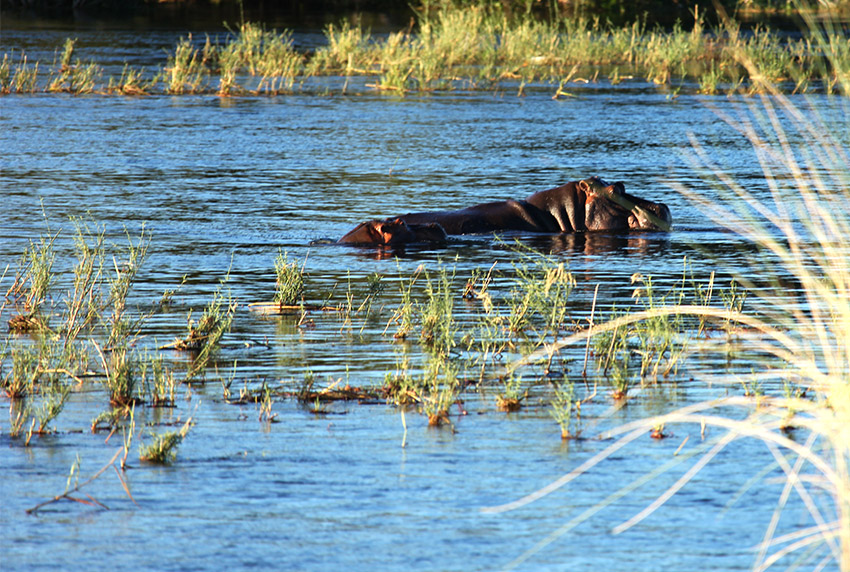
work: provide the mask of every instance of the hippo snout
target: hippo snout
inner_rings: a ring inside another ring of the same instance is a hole
[[[646,203],[635,206],[629,216],[628,221],[629,228],[635,230],[653,230],[670,231],[673,222],[670,210],[665,204],[646,202]]]

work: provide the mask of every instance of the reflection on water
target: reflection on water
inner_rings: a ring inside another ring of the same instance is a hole
[[[723,159],[730,175],[768,196],[749,147],[704,105],[726,106],[728,99],[683,96],[671,101],[647,84],[578,87],[568,101],[526,88],[527,96],[451,93],[400,98],[378,94],[222,99],[204,96],[130,98],[52,95],[3,97],[1,114],[3,215],[0,221],[0,267],[14,266],[29,241],[57,231],[57,289],[68,288],[72,257],[70,216],[89,216],[105,228],[108,241],[120,243],[146,225],[154,239],[131,303],[152,310],[165,290],[176,289],[173,304],[150,317],[140,346],[153,348],[185,334],[189,309],[199,313],[223,278],[241,305],[222,350],[220,376],[182,393],[173,410],[138,409],[137,424],[185,421],[190,415],[197,421],[172,468],[133,465],[127,476],[138,508],[128,501],[118,481],[102,478],[90,492],[111,511],[59,504],[37,517],[26,517],[23,510],[60,492],[77,454],[85,477],[105,463],[120,443],[87,431],[93,417],[108,406],[99,385],[74,396],[55,424],[59,432],[24,447],[0,424],[4,546],[3,569],[93,568],[118,557],[160,570],[233,568],[470,570],[499,568],[627,481],[671,459],[682,441],[699,442],[699,428],[674,429],[675,437],[657,443],[648,437],[561,492],[515,513],[495,517],[478,511],[530,492],[578,465],[605,446],[594,439],[562,443],[538,388],[520,413],[499,414],[486,387],[465,394],[466,415],[452,414],[453,429],[428,430],[421,415],[381,405],[335,404],[324,417],[311,414],[289,399],[274,403],[278,423],[262,425],[255,406],[223,403],[220,379],[233,375],[232,390],[274,384],[295,388],[309,371],[324,384],[378,385],[414,345],[391,341],[384,320],[345,329],[335,313],[270,319],[247,312],[244,303],[270,300],[274,287],[273,261],[279,250],[306,263],[308,303],[343,302],[349,287],[362,294],[368,275],[381,274],[385,288],[378,305],[390,310],[416,268],[450,268],[460,278],[495,266],[493,292],[507,297],[514,267],[529,249],[565,263],[579,282],[571,297],[570,321],[586,324],[597,284],[600,308],[631,304],[632,273],[650,274],[660,290],[682,281],[684,257],[696,282],[740,268],[756,253],[751,244],[707,226],[702,216],[665,183],[684,184],[710,197],[714,192],[683,159],[694,131]],[[729,448],[661,511],[636,530],[612,538],[609,529],[650,502],[679,475],[658,477],[530,559],[531,569],[748,569],[780,490],[763,482],[725,509],[735,492],[772,462],[758,444],[742,441]],[[676,224],[671,233],[459,237],[442,246],[409,246],[399,251],[309,243],[321,237],[339,238],[361,220],[517,197],[591,175],[625,182],[630,193],[669,204]],[[616,413],[605,396],[583,408],[588,437],[605,427],[739,389],[701,383],[700,372],[725,371],[726,363],[695,363],[691,372],[648,388]],[[157,61],[175,38],[154,34],[134,41],[119,33],[113,48],[103,48],[118,67],[132,52]],[[584,347],[566,355],[564,369],[580,384]],[[35,52],[37,41],[4,29],[2,40]],[[459,316],[475,310],[458,302]],[[81,58],[89,38],[80,33]]]

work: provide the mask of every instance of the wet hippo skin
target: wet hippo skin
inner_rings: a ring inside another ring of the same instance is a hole
[[[347,244],[377,244],[396,245],[401,244],[445,241],[447,237],[445,230],[437,223],[409,224],[399,218],[391,218],[384,220],[372,220],[361,223],[337,242]]]
[[[535,193],[523,200],[511,200],[489,202],[457,210],[411,213],[389,219],[368,221],[360,225],[343,237],[339,242],[367,244],[400,244],[412,242],[426,242],[445,239],[445,235],[475,234],[502,231],[519,231],[553,233],[568,233],[590,231],[631,230],[670,230],[672,219],[668,206],[627,194],[622,183],[608,184],[597,176]],[[436,229],[437,224],[445,233]]]

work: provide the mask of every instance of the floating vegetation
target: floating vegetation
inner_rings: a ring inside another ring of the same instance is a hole
[[[21,258],[19,264],[19,269],[11,286],[6,293],[6,300],[10,298],[18,313],[9,320],[8,325],[11,331],[21,333],[48,329],[48,316],[44,309],[53,276],[52,270],[55,259],[53,246],[56,236],[43,237],[36,243],[31,241]]]
[[[187,380],[192,380],[202,375],[211,361],[220,349],[220,342],[225,333],[230,330],[237,304],[230,295],[229,290],[225,292],[225,279],[215,291],[212,299],[205,308],[200,319],[196,323],[192,318],[191,311],[188,317],[188,335],[184,338],[179,338],[170,346],[176,349],[195,353],[191,368],[187,373]]]
[[[397,367],[376,385],[337,380],[325,385],[309,375],[298,392],[263,380],[261,390],[246,382],[235,396],[231,389],[241,370],[236,359],[229,381],[221,380],[228,403],[260,403],[261,419],[273,421],[272,400],[292,398],[315,405],[344,401],[368,403],[386,402],[418,409],[431,426],[450,424],[450,412],[455,405],[462,411],[464,394],[472,389],[491,394],[496,409],[519,412],[526,404],[547,405],[557,412],[563,435],[574,435],[569,421],[578,401],[628,397],[633,388],[647,388],[675,375],[692,335],[704,335],[712,326],[705,321],[689,320],[670,314],[631,320],[631,316],[692,301],[702,306],[739,313],[743,308],[742,290],[733,283],[729,290],[717,287],[712,276],[707,287],[688,274],[662,295],[650,276],[635,275],[636,291],[630,308],[612,308],[609,320],[622,323],[606,330],[586,319],[587,308],[573,300],[577,282],[562,261],[517,243],[504,246],[513,250],[513,263],[502,270],[497,264],[461,279],[452,267],[439,263],[434,271],[421,264],[412,274],[396,277],[398,289],[386,288],[388,277],[376,273],[349,281],[342,301],[333,304],[335,287],[319,296],[311,292],[306,260],[296,262],[280,251],[274,262],[275,320],[292,320],[279,309],[297,301],[296,329],[321,327],[356,333],[346,343],[358,343],[379,334],[400,353]],[[21,403],[11,413],[12,434],[30,437],[43,433],[73,392],[89,386],[88,377],[102,381],[111,412],[93,421],[93,427],[115,427],[124,411],[135,406],[173,407],[182,382],[202,382],[209,368],[216,368],[222,342],[237,316],[238,304],[230,295],[226,279],[218,284],[198,319],[190,308],[187,333],[165,347],[142,343],[150,316],[169,309],[156,301],[148,313],[136,309],[129,299],[153,239],[143,226],[135,238],[126,231],[123,244],[107,246],[104,230],[87,219],[72,219],[75,262],[62,280],[53,269],[57,233],[29,244],[8,294],[8,309],[29,316],[40,325],[31,338],[7,337],[0,353],[0,378],[4,395]],[[591,336],[595,369],[588,372],[587,357],[579,373],[580,356],[548,351],[562,340],[577,335]],[[594,388],[565,399],[562,381],[553,392],[552,380],[580,374],[594,377]],[[192,354],[181,364],[164,359],[161,350],[176,349]],[[63,295],[52,294],[56,283],[67,280],[68,288]],[[74,380],[73,387],[61,384],[62,377]],[[596,396],[598,383],[610,388]],[[516,367],[531,367],[520,373]]]
[[[560,427],[562,440],[566,440],[575,436],[576,431],[574,428],[575,418],[580,412],[580,401],[574,401],[575,388],[572,383],[566,381],[555,386],[554,394],[550,403],[550,414]]]
[[[522,386],[522,380],[520,375],[512,372],[505,377],[503,389],[496,397],[497,408],[502,411],[507,412],[514,412],[520,410],[522,400],[528,396],[527,391],[523,393]]]
[[[149,72],[124,65],[120,78],[109,78],[106,85],[98,84],[103,70],[94,62],[85,63],[76,58],[77,40],[67,39],[51,70],[46,85],[38,86],[39,62],[28,63],[26,54],[4,54],[0,69],[0,94],[37,92],[102,93],[145,95],[160,89],[169,94],[213,93],[224,97],[251,94],[279,95],[299,89],[327,91],[326,83],[310,84],[311,77],[345,77],[340,92],[349,94],[351,77],[366,77],[365,87],[401,94],[410,91],[516,89],[519,96],[530,86],[552,90],[556,98],[570,93],[564,88],[570,83],[607,80],[614,85],[630,77],[679,91],[683,86],[700,93],[762,92],[767,87],[796,92],[815,90],[847,94],[850,80],[850,53],[845,36],[837,29],[813,21],[799,39],[779,34],[763,25],[744,31],[739,24],[726,18],[716,29],[709,29],[698,11],[688,29],[677,23],[672,29],[648,28],[642,20],[620,27],[589,18],[560,16],[541,21],[528,14],[509,14],[498,4],[458,7],[447,3],[421,13],[418,26],[379,37],[347,22],[325,27],[325,45],[309,52],[296,50],[291,30],[270,31],[255,23],[244,23],[223,38],[199,43],[190,35],[180,40],[161,70]]]
[[[141,446],[139,460],[154,464],[171,464],[176,458],[176,452],[177,448],[187,435],[192,425],[192,420],[190,417],[178,431],[170,431],[153,435],[153,440],[150,444]]]
[[[301,299],[304,292],[304,266],[299,267],[297,261],[289,261],[286,253],[279,252],[274,264],[276,276],[276,290],[274,298],[274,302],[282,307],[287,306],[295,306]]]
[[[210,72],[207,65],[211,58],[213,50],[208,37],[203,50],[198,50],[194,45],[190,36],[180,41],[176,47],[173,55],[169,57],[165,70],[166,93],[173,94],[198,93],[205,90],[204,81]]]

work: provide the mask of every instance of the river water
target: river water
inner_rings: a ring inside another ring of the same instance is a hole
[[[295,387],[310,371],[324,387],[336,380],[375,387],[397,366],[402,346],[382,331],[389,315],[345,329],[336,315],[316,312],[299,328],[294,317],[264,317],[248,310],[247,303],[271,300],[274,289],[274,258],[281,251],[305,264],[308,300],[341,302],[349,288],[362,296],[368,275],[380,273],[387,288],[379,304],[397,304],[398,288],[422,264],[431,272],[448,267],[462,277],[494,264],[509,277],[521,253],[492,237],[466,237],[438,247],[419,247],[391,253],[332,245],[309,245],[316,238],[338,238],[362,220],[420,210],[452,209],[483,201],[517,197],[590,175],[623,182],[631,193],[669,204],[676,226],[670,233],[521,238],[523,244],[566,264],[577,279],[570,320],[587,322],[596,285],[600,307],[629,306],[633,273],[644,273],[662,290],[681,280],[685,256],[697,282],[743,269],[754,248],[710,222],[670,185],[682,185],[711,197],[717,192],[693,169],[691,137],[695,137],[733,178],[765,197],[769,191],[751,145],[716,113],[738,114],[747,101],[664,90],[642,82],[571,84],[572,97],[553,100],[551,85],[482,93],[381,95],[354,79],[342,96],[340,78],[330,78],[325,89],[277,97],[12,95],[0,98],[0,266],[14,268],[28,242],[55,232],[60,289],[73,263],[70,216],[88,217],[105,228],[109,242],[120,242],[146,228],[153,234],[150,251],[130,300],[134,307],[149,312],[166,289],[177,289],[172,305],[148,318],[139,346],[152,350],[184,334],[189,309],[198,315],[223,278],[240,307],[220,353],[220,371],[203,384],[178,387],[175,407],[137,409],[136,426],[161,431],[192,417],[195,423],[170,467],[139,463],[133,443],[126,477],[135,505],[111,469],[84,490],[111,510],[63,502],[30,516],[24,510],[63,492],[71,465],[80,458],[80,481],[97,472],[121,445],[120,434],[90,433],[91,419],[108,408],[108,396],[97,381],[72,394],[49,436],[35,437],[28,448],[0,420],[0,520],[4,534],[2,570],[94,569],[108,564],[158,570],[328,569],[489,570],[514,566],[530,570],[749,570],[783,488],[772,455],[760,441],[735,440],[661,509],[634,528],[614,536],[611,529],[649,504],[695,462],[692,455],[720,433],[701,435],[700,426],[671,427],[669,439],[641,437],[559,491],[512,512],[491,515],[480,509],[515,500],[557,479],[612,443],[601,436],[611,427],[716,397],[744,393],[733,372],[720,384],[712,374],[728,371],[724,361],[698,360],[616,408],[605,390],[583,407],[584,439],[563,442],[540,391],[517,413],[497,411],[493,391],[471,389],[451,412],[452,427],[429,428],[424,415],[385,404],[335,403],[318,415],[292,398],[274,400],[275,423],[260,422],[258,404],[234,405],[223,400],[220,378],[232,379],[232,388]],[[179,34],[51,30],[3,31],[2,51],[20,50],[49,63],[66,36],[77,37],[81,58],[94,57],[114,74],[126,60],[137,66],[160,66]],[[682,462],[608,505],[609,495],[675,458]],[[809,525],[802,503],[790,502],[781,515],[784,533]],[[823,97],[819,109],[843,117],[841,105]],[[572,357],[571,374],[580,381],[582,348]],[[164,349],[168,361],[185,365],[186,356]]]

